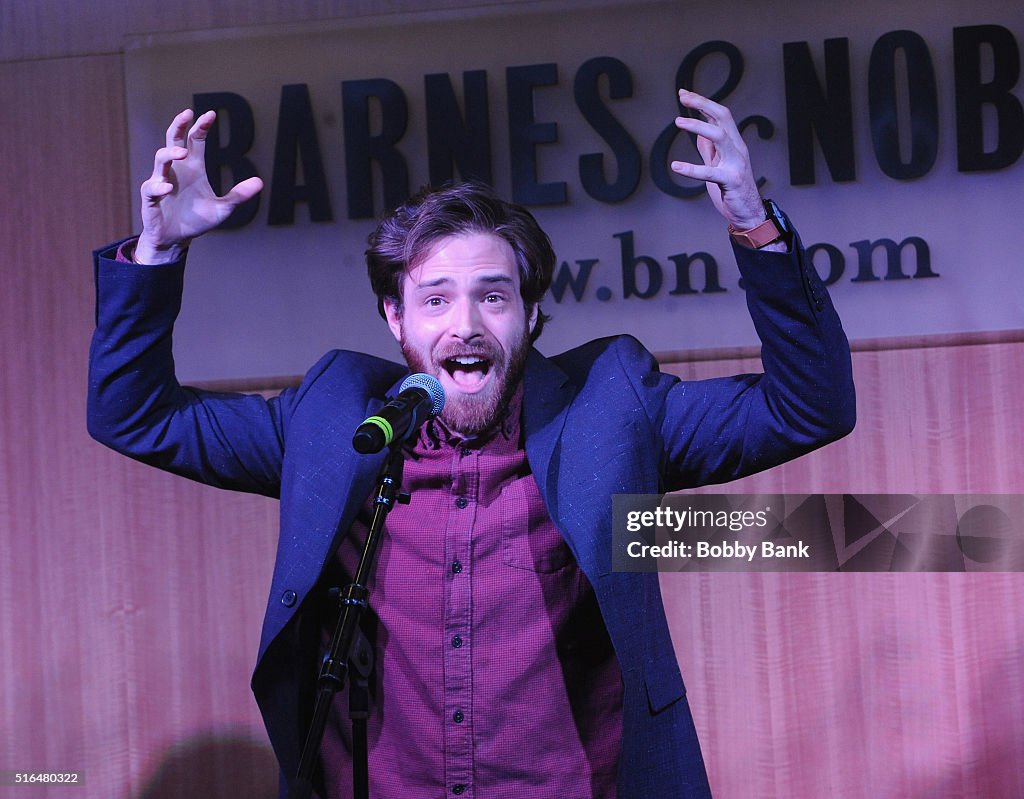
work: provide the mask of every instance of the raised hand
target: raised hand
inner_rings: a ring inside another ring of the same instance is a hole
[[[767,218],[751,166],[748,150],[729,109],[698,94],[685,90],[679,90],[679,101],[685,107],[698,111],[704,118],[677,117],[675,123],[678,128],[697,135],[697,147],[703,161],[702,165],[676,161],[671,163],[672,170],[687,177],[705,181],[712,202],[729,223],[739,230],[750,230]]]
[[[237,206],[255,196],[263,187],[260,177],[252,177],[237,184],[221,198],[215,194],[207,178],[205,166],[205,144],[207,135],[215,119],[215,112],[209,110],[192,123],[194,113],[187,108],[176,116],[167,130],[165,146],[155,153],[153,174],[141,185],[143,230],[135,250],[134,259],[137,263],[156,264],[176,260],[190,241],[214,228],[226,219]]]

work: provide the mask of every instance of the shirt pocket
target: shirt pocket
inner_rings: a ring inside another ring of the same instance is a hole
[[[549,516],[532,475],[527,475],[512,481],[503,488],[501,498],[501,526],[503,561],[509,567],[541,573],[552,573],[564,568],[573,562],[571,550]]]

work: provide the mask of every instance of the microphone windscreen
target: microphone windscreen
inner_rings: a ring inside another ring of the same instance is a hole
[[[410,388],[420,388],[426,392],[432,404],[431,411],[431,417],[436,417],[443,410],[445,403],[445,393],[439,380],[434,376],[424,373],[414,373],[405,379],[400,387],[399,394]]]

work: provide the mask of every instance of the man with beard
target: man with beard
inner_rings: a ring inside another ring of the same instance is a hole
[[[656,574],[611,571],[611,494],[661,492],[737,478],[797,456],[849,432],[854,420],[849,348],[825,289],[775,205],[760,198],[743,141],[727,108],[684,90],[679,100],[701,117],[677,119],[678,128],[696,135],[703,164],[673,163],[678,174],[706,181],[713,203],[729,223],[753,321],[762,340],[765,374],[688,383],[660,373],[653,357],[628,336],[597,340],[550,359],[530,347],[544,325],[539,303],[550,282],[555,260],[549,241],[529,212],[472,183],[425,191],[388,215],[371,236],[366,262],[381,311],[409,367],[339,350],[325,356],[296,387],[273,399],[182,389],[174,378],[169,337],[179,304],[185,247],[262,188],[254,177],[218,199],[206,182],[202,146],[214,117],[179,114],[143,188],[143,234],[97,254],[99,320],[91,351],[89,423],[93,436],[128,455],[214,485],[281,497],[281,537],[253,686],[285,780],[295,774],[329,620],[324,595],[352,574],[371,512],[370,492],[382,457],[355,455],[351,431],[393,393],[410,369],[436,375],[446,392],[445,410],[407,441],[404,483],[413,500],[390,513],[373,584],[373,613],[366,631],[377,653],[369,723],[371,794],[386,799],[427,796],[526,797],[704,797],[711,794],[664,614]],[[320,796],[346,797],[351,785],[351,735],[336,713],[329,722],[316,783]]]

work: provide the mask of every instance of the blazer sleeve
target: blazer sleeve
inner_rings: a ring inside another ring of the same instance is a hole
[[[733,245],[746,293],[748,309],[762,345],[763,374],[750,374],[700,381],[683,381],[660,372],[650,354],[632,354],[624,357],[642,405],[646,408],[661,454],[660,470],[665,491],[736,479],[779,464],[848,434],[855,424],[855,398],[849,344],[825,287],[795,235],[791,253],[762,252]]]
[[[100,442],[137,460],[211,485],[273,496],[278,496],[288,418],[299,393],[291,388],[270,401],[260,396],[211,392],[179,385],[175,377],[171,343],[173,326],[181,305],[184,261],[161,266],[147,266],[115,261],[117,245],[93,253],[96,284],[96,324],[89,355],[87,422],[90,434]]]

